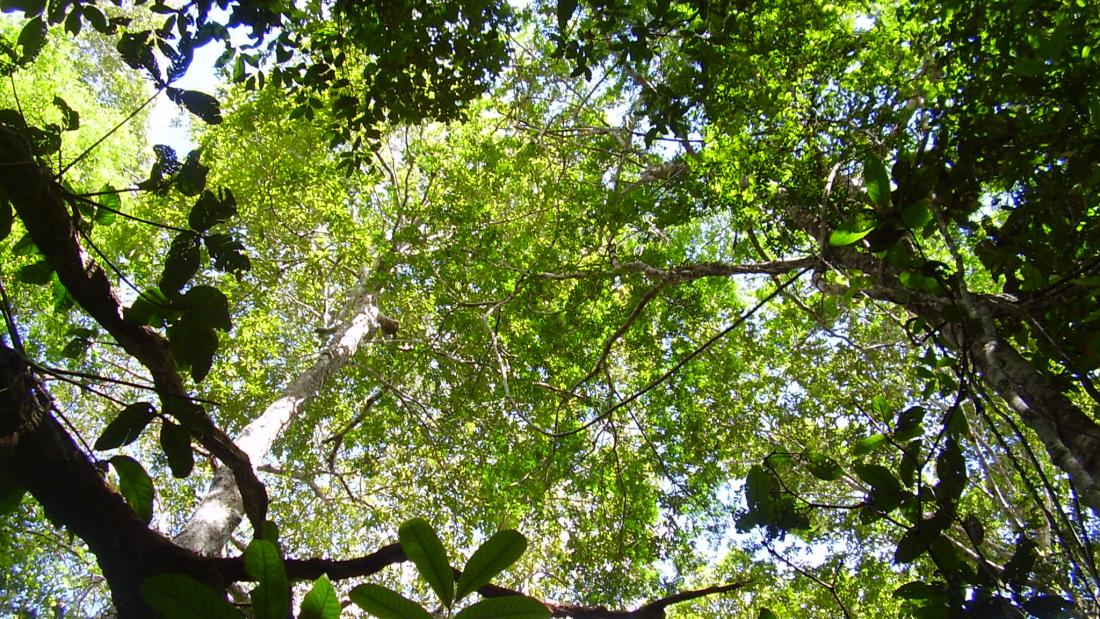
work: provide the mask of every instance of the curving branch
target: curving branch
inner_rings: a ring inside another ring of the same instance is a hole
[[[190,398],[175,364],[169,342],[153,329],[124,318],[121,304],[105,272],[84,250],[80,241],[80,232],[64,203],[64,191],[47,168],[35,161],[29,141],[9,127],[0,127],[0,189],[7,195],[31,237],[73,299],[121,345],[124,350],[135,358],[149,371],[164,411],[175,417],[190,430],[197,440],[229,468],[243,498],[245,511],[256,530],[262,530],[268,503],[266,491],[253,470],[248,457],[225,433],[216,427],[203,409]]]

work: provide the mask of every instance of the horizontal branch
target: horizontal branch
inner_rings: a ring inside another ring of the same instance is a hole
[[[729,277],[737,275],[779,275],[811,267],[819,262],[818,257],[811,256],[792,260],[780,260],[743,264],[733,264],[718,262],[690,263],[666,269],[662,269],[641,261],[633,261],[620,264],[617,268],[606,270],[578,271],[557,273],[549,272],[539,273],[537,277],[547,280],[596,279],[635,273],[639,273],[656,280],[671,284],[688,282],[707,277]]]

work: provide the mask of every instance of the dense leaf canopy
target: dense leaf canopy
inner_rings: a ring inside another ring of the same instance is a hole
[[[908,2],[534,1],[0,0],[0,248],[3,335],[0,352],[0,614],[141,617],[574,617],[585,618],[882,616],[1084,617],[1100,615],[1100,390],[1100,12],[1086,0],[912,0]],[[158,99],[188,112],[194,149],[185,154],[158,143],[147,110]],[[221,80],[207,91],[181,86],[210,56]]]

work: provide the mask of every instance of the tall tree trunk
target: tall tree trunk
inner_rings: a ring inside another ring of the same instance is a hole
[[[339,325],[330,345],[320,353],[318,360],[290,383],[274,401],[254,420],[246,426],[234,441],[257,467],[261,463],[283,431],[294,421],[307,402],[319,392],[328,378],[342,368],[363,342],[369,340],[380,330],[390,334],[396,330],[396,322],[380,314],[374,291],[366,290],[366,276],[354,291],[351,301],[345,307],[343,322]],[[231,471],[219,465],[205,495],[183,529],[174,539],[177,544],[205,556],[214,556],[220,553],[241,521],[243,514],[243,504]]]

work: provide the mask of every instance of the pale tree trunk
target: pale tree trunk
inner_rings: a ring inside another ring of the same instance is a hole
[[[246,453],[254,466],[259,466],[281,434],[296,418],[307,402],[319,392],[328,378],[339,371],[364,342],[375,336],[379,330],[392,334],[396,329],[396,322],[380,314],[374,291],[366,290],[365,284],[360,284],[342,314],[343,321],[339,324],[330,345],[321,352],[316,362],[291,382],[271,404],[237,436],[234,442]],[[206,556],[219,555],[242,520],[242,500],[230,471],[219,464],[206,494],[183,529],[174,539],[177,544]]]

